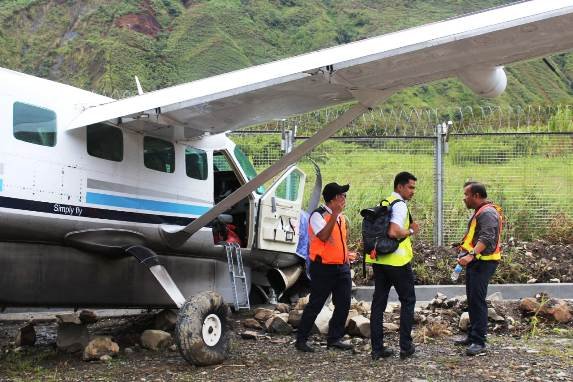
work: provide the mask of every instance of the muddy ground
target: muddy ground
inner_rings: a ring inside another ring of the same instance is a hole
[[[247,315],[231,317],[234,330],[230,356],[222,365],[199,367],[188,365],[176,350],[150,351],[138,345],[139,333],[150,323],[151,315],[103,319],[90,326],[90,333],[110,335],[121,345],[120,353],[110,361],[84,362],[79,354],[67,354],[56,351],[55,344],[56,322],[36,323],[37,343],[34,347],[16,348],[11,344],[20,323],[0,322],[0,381],[250,381],[372,381],[376,380],[403,381],[573,381],[573,325],[541,321],[534,328],[530,317],[520,317],[511,331],[503,324],[494,330],[491,322],[487,355],[470,358],[463,354],[463,349],[452,344],[453,338],[463,334],[452,324],[432,332],[427,325],[418,322],[413,330],[418,352],[408,360],[400,360],[397,355],[385,360],[371,361],[369,340],[355,337],[350,340],[355,344],[355,352],[327,350],[323,337],[313,336],[314,346],[319,350],[314,354],[300,353],[293,348],[294,335],[271,335],[260,331],[257,340],[242,339],[240,333],[244,331],[241,322]],[[517,303],[498,302],[496,310],[518,317]],[[397,333],[388,333],[386,339],[388,346],[398,349]],[[436,310],[432,315],[447,317],[448,311]],[[397,321],[396,314],[387,315],[388,321]]]

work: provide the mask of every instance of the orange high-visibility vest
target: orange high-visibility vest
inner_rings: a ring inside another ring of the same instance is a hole
[[[348,262],[346,250],[346,244],[347,232],[346,221],[343,215],[339,215],[340,219],[335,225],[330,236],[326,242],[324,242],[315,235],[310,224],[308,229],[310,241],[309,256],[312,262],[317,261],[317,257],[320,257],[320,262],[324,264],[344,264]],[[332,216],[327,210],[321,207],[312,212],[319,212],[328,224]]]
[[[500,244],[501,240],[502,222],[502,209],[497,205],[488,202],[480,207],[473,215],[468,226],[468,230],[462,241],[460,248],[468,252],[474,249],[473,240],[477,223],[477,217],[484,211],[488,208],[494,208],[498,216],[499,225],[497,242],[496,247],[493,253],[489,254],[476,254],[476,259],[488,261],[489,260],[501,260],[501,251]]]

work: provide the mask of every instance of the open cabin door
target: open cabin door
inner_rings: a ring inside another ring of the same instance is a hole
[[[294,166],[292,166],[276,181],[272,185],[264,195],[259,199],[259,212],[257,222],[257,246],[259,249],[295,253],[299,239],[299,230],[300,214],[302,203],[306,175],[301,170]]]

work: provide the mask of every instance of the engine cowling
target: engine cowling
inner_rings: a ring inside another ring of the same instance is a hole
[[[470,68],[458,74],[458,76],[462,82],[478,95],[489,98],[493,98],[502,94],[506,87],[507,83],[507,77],[503,67],[499,66],[495,67],[476,67]]]

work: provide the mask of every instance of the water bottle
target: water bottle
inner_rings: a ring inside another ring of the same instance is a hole
[[[452,270],[451,279],[454,283],[458,279],[463,268],[460,264],[457,264],[453,271]]]

